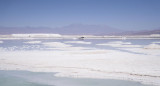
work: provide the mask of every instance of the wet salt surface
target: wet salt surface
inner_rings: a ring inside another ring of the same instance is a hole
[[[62,39],[44,39],[46,40],[41,39],[37,40],[6,40],[0,41],[3,43],[0,43],[0,49],[5,50],[11,51],[24,50],[28,51],[33,50],[38,50],[42,51],[51,50],[61,51],[69,49],[69,47],[66,47],[66,49],[63,49],[65,48],[60,46],[72,46],[71,50],[75,49],[76,50],[82,49],[87,50],[91,50],[96,48],[97,49],[115,50],[123,51],[121,52],[126,52],[136,54],[143,54],[145,53],[137,52],[125,49],[126,48],[142,48],[146,46],[154,43],[156,44],[160,44],[160,40],[154,39],[136,39],[138,40],[132,39],[125,40],[109,39],[90,39],[82,40]],[[54,43],[54,42],[57,42],[61,45],[57,46],[62,48],[56,48],[57,45],[54,45]],[[49,44],[53,44],[53,45],[49,46],[46,45]],[[104,43],[104,47],[103,45]],[[65,45],[62,45],[63,44]],[[108,45],[105,45],[106,44]]]
[[[62,39],[52,39],[44,40],[40,39],[42,40],[3,40],[3,44],[2,42],[0,45],[1,48],[5,48],[7,50],[50,50],[50,45],[49,47],[44,45],[45,43],[54,42],[58,42],[63,43],[68,45],[72,45],[74,47],[79,47],[94,48],[105,49],[109,50],[107,49],[114,50],[120,50],[126,52],[130,52],[125,50],[119,49],[119,47],[123,48],[128,47],[129,47],[133,48],[137,46],[135,45],[139,45],[138,48],[139,46],[143,47],[144,45],[148,45],[152,43],[152,42],[155,43],[159,44],[159,40],[155,39],[151,39],[145,40],[147,39],[142,40],[138,39],[140,40],[123,40],[107,39],[108,40],[104,39],[92,39],[80,40],[76,40]],[[116,41],[121,41],[125,43],[131,43],[130,45],[126,44],[123,44],[123,46],[110,46],[111,45],[105,46],[100,46],[96,44],[103,44],[108,43],[113,45],[115,44],[111,42],[118,42]],[[55,49],[53,48],[52,48],[53,50]],[[57,50],[56,48],[55,50]],[[77,41],[77,44],[76,42]]]
[[[0,86],[150,86],[148,85],[144,85],[138,82],[127,81],[121,80],[105,79],[97,79],[81,78],[68,78],[62,77],[64,78],[59,77],[55,77],[54,74],[56,73],[52,73],[36,72],[20,71],[10,71],[12,70],[8,71],[0,70]]]

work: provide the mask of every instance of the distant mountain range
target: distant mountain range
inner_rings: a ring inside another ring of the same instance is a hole
[[[160,34],[160,28],[158,29],[153,30],[149,30],[135,31],[128,31],[120,33],[115,34],[118,35],[147,35],[156,34]]]
[[[29,33],[52,33],[66,35],[145,35],[156,34],[160,34],[160,28],[155,30],[138,31],[127,31],[121,30],[114,28],[104,25],[92,25],[76,24],[72,24],[67,26],[54,28],[42,27],[0,27],[0,34],[11,34],[22,33],[20,34]]]

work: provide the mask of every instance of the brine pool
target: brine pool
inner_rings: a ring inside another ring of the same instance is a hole
[[[56,77],[55,78],[54,73],[50,73],[36,72],[20,71],[2,71],[1,69],[0,74],[0,86],[148,86],[150,85],[145,85],[138,82],[127,81],[121,80],[105,79],[97,79],[81,78],[68,78],[62,77],[64,78]]]

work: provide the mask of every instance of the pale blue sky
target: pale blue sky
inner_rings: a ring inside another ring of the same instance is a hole
[[[129,30],[140,30],[151,29],[155,29],[160,27],[160,0],[0,0],[0,26],[19,27],[32,26],[37,27],[41,26],[50,27],[58,27],[65,26],[71,24],[86,24],[107,25],[118,29]]]

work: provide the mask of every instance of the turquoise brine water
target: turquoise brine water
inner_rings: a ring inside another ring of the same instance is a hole
[[[56,73],[48,73],[36,72],[20,71],[8,71],[0,70],[0,86],[150,86],[148,85],[144,85],[138,82],[127,81],[121,80],[105,79],[92,79],[76,78],[69,78],[55,77],[54,74]]]

